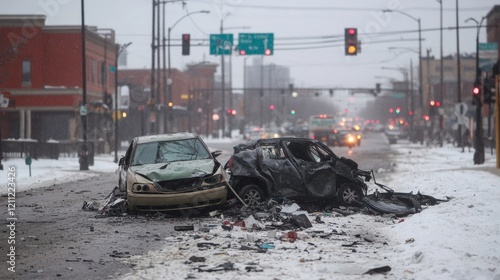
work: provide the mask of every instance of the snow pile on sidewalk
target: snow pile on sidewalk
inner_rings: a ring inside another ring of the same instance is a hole
[[[387,176],[387,185],[399,192],[419,192],[439,198],[451,197],[450,201],[426,208],[420,213],[403,218],[371,215],[361,213],[344,216],[337,213],[313,213],[307,214],[314,227],[297,231],[297,240],[290,239],[287,231],[270,229],[258,230],[234,226],[231,230],[222,227],[224,218],[212,220],[213,225],[208,232],[201,221],[178,219],[173,223],[194,225],[194,230],[181,232],[163,237],[163,248],[145,255],[124,259],[135,270],[121,279],[465,279],[500,279],[500,209],[497,205],[500,199],[499,176],[480,170],[495,165],[494,158],[486,154],[487,162],[483,165],[474,167],[472,159],[473,153],[460,153],[459,149],[451,147],[430,148],[404,143],[392,146],[400,152],[394,159],[395,172]],[[377,187],[370,184],[372,192]]]
[[[114,156],[96,156],[94,159],[94,165],[90,166],[88,171],[80,171],[78,158],[60,158],[59,160],[49,159],[44,159],[32,160],[31,169],[31,177],[30,175],[29,166],[25,164],[25,159],[14,159],[2,160],[3,169],[0,173],[0,194],[7,193],[7,188],[9,168],[15,169],[16,192],[22,191],[50,186],[55,184],[74,181],[93,177],[98,175],[99,172],[114,172],[119,167],[114,161]]]

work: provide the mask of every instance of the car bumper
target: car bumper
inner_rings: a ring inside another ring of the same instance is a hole
[[[158,194],[141,194],[130,192],[127,195],[127,201],[129,209],[133,211],[167,211],[180,210],[222,205],[226,203],[227,197],[227,185],[222,186],[206,190],[193,192],[172,194],[166,194],[162,193]]]

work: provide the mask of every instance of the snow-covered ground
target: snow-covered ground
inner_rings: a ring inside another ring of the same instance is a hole
[[[440,198],[451,197],[450,201],[427,207],[421,213],[401,218],[358,213],[345,216],[335,212],[307,214],[314,227],[297,232],[298,239],[294,242],[284,237],[289,231],[267,229],[255,230],[234,226],[230,232],[220,227],[226,218],[217,216],[210,219],[176,219],[175,223],[181,225],[194,225],[194,231],[179,231],[174,235],[162,235],[164,247],[141,256],[134,256],[123,261],[131,264],[133,271],[121,279],[465,279],[500,279],[500,179],[494,155],[486,150],[486,162],[481,165],[473,165],[473,151],[462,153],[457,148],[448,146],[431,148],[402,142],[391,147],[399,152],[394,158],[395,172],[384,175],[384,183],[399,192],[419,191],[424,194]],[[101,171],[115,171],[117,166],[111,157],[96,157],[96,162],[91,171],[80,172],[77,159],[45,160],[32,161],[32,178],[23,160],[3,160],[4,170],[0,172],[0,193],[6,193],[8,167],[15,167],[18,191],[92,176]],[[364,275],[369,269],[387,266],[391,269],[384,274]],[[208,233],[201,230],[206,222],[213,226]],[[274,248],[258,251],[257,244],[263,244]],[[375,185],[369,184],[371,191],[376,189]],[[323,223],[316,222],[317,216]]]
[[[90,171],[80,171],[78,158],[74,157],[62,158],[58,160],[44,159],[32,159],[31,168],[31,175],[30,173],[29,166],[25,164],[25,159],[12,159],[2,160],[3,169],[0,173],[0,194],[7,193],[7,184],[10,178],[15,178],[16,192],[28,190],[34,188],[39,188],[49,186],[56,184],[88,178],[96,176],[101,172],[113,172],[117,170],[118,166],[114,161],[114,156],[96,156],[94,160],[94,165],[89,167]],[[15,175],[8,175],[8,173],[12,174],[11,170],[15,170]]]

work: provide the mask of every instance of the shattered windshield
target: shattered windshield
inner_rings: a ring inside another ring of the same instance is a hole
[[[161,163],[166,163],[180,161],[187,161],[205,159],[210,159],[210,153],[199,139],[194,138],[192,139],[188,139],[168,141],[164,141],[145,143],[137,145],[132,162],[132,166],[139,165]]]

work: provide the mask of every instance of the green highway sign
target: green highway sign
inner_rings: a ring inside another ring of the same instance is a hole
[[[495,41],[495,43],[479,43],[478,47],[479,53],[479,67],[480,67],[482,71],[486,71],[491,72],[492,68],[497,61],[498,57],[498,45]]]
[[[232,50],[233,44],[233,34],[210,34],[210,55],[230,55]]]
[[[274,52],[274,33],[239,33],[238,38],[238,48],[240,55],[272,55]]]

